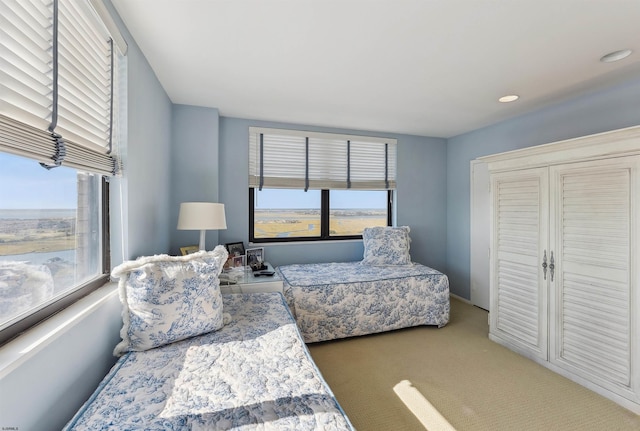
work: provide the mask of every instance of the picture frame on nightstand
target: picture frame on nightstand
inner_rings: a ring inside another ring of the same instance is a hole
[[[245,255],[241,255],[239,256],[233,256],[231,259],[231,263],[230,267],[233,268],[244,268],[245,264]]]
[[[236,242],[234,243],[229,243],[225,244],[225,246],[230,256],[234,256],[245,255],[245,250],[243,242]]]
[[[193,246],[188,246],[180,247],[180,249],[182,256],[185,256],[199,251],[199,246],[197,245],[191,245]]]
[[[266,269],[265,263],[264,250],[263,246],[258,248],[246,249],[246,264],[254,271]]]

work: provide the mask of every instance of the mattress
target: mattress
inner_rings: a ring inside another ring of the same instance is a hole
[[[224,430],[231,429],[254,430],[353,430],[351,425],[311,358],[301,338],[281,293],[223,294],[224,311],[233,317],[221,330],[142,352],[130,352],[121,357],[90,398],[66,426],[65,430],[147,430],[151,429],[194,430]]]
[[[448,324],[450,309],[448,276],[436,270],[420,264],[389,266],[364,265],[359,262],[342,263],[282,265],[276,269],[283,281],[285,297],[292,311],[305,342],[309,343],[381,332],[420,325],[434,325],[441,327]]]

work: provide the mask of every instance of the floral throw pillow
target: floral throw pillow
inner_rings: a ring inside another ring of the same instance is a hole
[[[135,261],[125,262],[112,270],[112,277],[119,277],[119,290],[122,307],[123,326],[121,330],[122,341],[115,348],[114,355],[119,356],[128,351],[142,351],[219,329],[224,325],[223,307],[218,278],[228,254],[224,246],[217,246],[212,252],[203,251],[184,256],[159,255],[139,258]]]
[[[387,265],[408,265],[412,264],[409,252],[410,245],[409,226],[403,226],[401,227],[381,227],[365,228],[363,232],[364,254],[361,264],[386,266]]]

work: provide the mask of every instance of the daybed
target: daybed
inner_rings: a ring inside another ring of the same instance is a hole
[[[113,271],[124,277],[120,283],[124,325],[121,333],[123,340],[116,348],[115,354],[123,354],[90,398],[67,425],[66,430],[121,430],[154,429],[191,430],[255,429],[266,430],[349,430],[353,428],[311,359],[281,293],[264,293],[220,295],[217,278],[219,268],[226,259],[226,250],[217,248],[212,252],[201,252],[185,257],[154,257]]]
[[[385,228],[366,228],[363,237],[365,247],[363,260],[359,262],[287,265],[278,267],[277,272],[283,281],[284,293],[305,341],[309,343],[381,332],[419,325],[434,325],[441,327],[448,323],[450,310],[448,277],[436,270],[411,261],[409,254],[409,227]]]

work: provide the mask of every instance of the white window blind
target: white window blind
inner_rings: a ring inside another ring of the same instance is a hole
[[[35,159],[47,166],[65,165],[84,171],[106,174],[115,174],[120,166],[113,152],[113,133],[117,92],[113,85],[116,81],[114,74],[121,54],[117,52],[110,34],[101,20],[88,2],[69,0],[0,0],[0,145],[0,150]]]
[[[47,129],[51,123],[51,98],[53,83],[52,45],[53,41],[52,31],[53,3],[42,1],[20,1],[2,0],[0,6],[0,113],[41,131]]]
[[[256,188],[331,189],[387,190],[396,188],[397,141],[393,139],[290,130],[249,127],[249,186]]]

